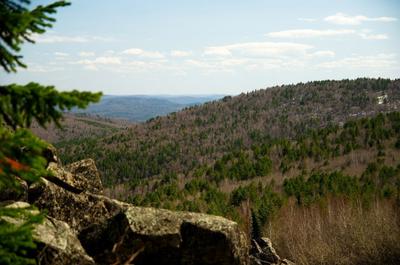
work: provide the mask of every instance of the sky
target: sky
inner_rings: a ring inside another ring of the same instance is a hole
[[[233,95],[275,85],[287,84],[317,80],[371,77],[400,78],[400,0],[285,0],[273,1],[205,0],[201,1],[177,0],[113,0],[72,0],[72,5],[61,9],[55,16],[57,20],[53,28],[42,35],[34,36],[36,43],[24,45],[21,52],[28,67],[12,74],[0,72],[0,83],[24,83],[32,81],[55,86],[61,90],[75,89],[93,91],[102,91],[106,94],[124,95],[129,94],[168,94],[175,95],[228,94]],[[34,5],[50,3],[51,1],[33,1]]]

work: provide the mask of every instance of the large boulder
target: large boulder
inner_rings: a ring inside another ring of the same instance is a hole
[[[53,173],[52,175],[45,177],[55,183],[71,191],[78,193],[84,191],[97,194],[101,194],[103,192],[103,188],[99,173],[92,159],[86,159],[68,165],[62,168],[59,163],[55,162],[49,162],[47,169]]]
[[[29,187],[29,201],[40,209],[46,211],[47,215],[54,218],[66,222],[74,231],[79,231],[93,223],[98,223],[117,214],[121,210],[120,206],[123,204],[117,204],[112,200],[104,196],[84,192],[76,193],[73,191],[66,189],[65,186],[56,184],[53,182],[41,177],[40,181],[34,184]]]
[[[50,217],[46,217],[42,223],[34,226],[33,235],[34,240],[37,245],[37,249],[32,254],[36,259],[38,264],[49,265],[67,265],[71,264],[90,265],[95,264],[92,258],[87,255],[76,235],[65,222],[60,221]],[[15,202],[5,206],[11,208],[27,208],[31,206],[25,202]],[[25,221],[19,219],[7,218],[3,217],[3,219],[12,222],[17,225],[21,224]]]
[[[244,265],[248,264],[248,246],[246,238],[235,222],[219,217],[196,213],[176,212],[160,209],[129,206],[125,206],[125,210],[115,216],[100,224],[95,224],[83,230],[79,235],[82,245],[98,264],[128,264],[133,263],[137,265],[168,264],[194,265],[198,264],[233,265],[237,264]]]
[[[177,212],[152,208],[137,207],[105,197],[101,195],[102,187],[98,172],[92,160],[85,160],[63,167],[55,161],[49,162],[48,168],[54,173],[50,176],[45,176],[38,182],[29,187],[28,196],[29,202],[46,211],[49,219],[65,222],[78,237],[87,254],[98,264],[125,264],[148,265],[156,264],[209,265],[249,265],[249,249],[246,237],[240,230],[237,223],[220,217],[197,213]]]
[[[65,166],[65,169],[70,172],[75,176],[75,183],[76,187],[78,187],[87,191],[93,193],[101,194],[103,191],[103,187],[99,172],[97,168],[93,159],[85,159]]]
[[[37,259],[39,264],[43,264],[66,265],[73,264],[90,265],[95,264],[92,258],[87,255],[76,235],[71,229],[68,224],[50,217],[47,217],[44,222],[36,227],[33,234],[34,238],[38,245],[38,252]]]

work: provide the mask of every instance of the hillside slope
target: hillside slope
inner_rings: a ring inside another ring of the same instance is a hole
[[[155,118],[143,124],[135,125],[117,133],[103,137],[91,137],[76,145],[72,142],[67,142],[61,145],[63,158],[68,162],[77,158],[90,157],[95,158],[106,182],[110,184],[136,180],[167,174],[171,172],[191,176],[194,170],[200,167],[211,165],[225,154],[236,150],[247,149],[254,145],[260,145],[269,139],[280,138],[294,138],[304,134],[310,129],[323,128],[329,125],[342,125],[348,120],[371,116],[400,109],[400,80],[372,79],[359,79],[355,80],[329,81],[310,82],[305,84],[290,85],[270,88],[240,95],[236,97],[226,97],[221,100],[207,103],[200,106],[191,107],[164,117]]]
[[[77,114],[65,113],[61,122],[61,128],[56,127],[55,124],[51,124],[45,129],[39,126],[35,122],[31,127],[32,131],[41,138],[54,144],[66,141],[75,141],[79,139],[84,139],[88,137],[104,137],[125,129],[132,125],[131,123],[121,120],[115,120],[81,114]]]

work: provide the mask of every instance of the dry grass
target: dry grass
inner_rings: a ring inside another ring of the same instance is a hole
[[[363,209],[359,203],[353,203],[343,199],[329,199],[323,204],[306,207],[297,207],[294,202],[290,202],[281,212],[279,216],[265,229],[265,233],[271,238],[280,255],[302,265],[315,264],[343,265],[348,264],[400,264],[400,214],[398,205],[392,201],[382,200],[376,201],[367,209]]]

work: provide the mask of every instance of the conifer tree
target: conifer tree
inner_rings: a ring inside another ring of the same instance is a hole
[[[52,86],[45,86],[35,83],[30,83],[26,85],[0,85],[0,192],[22,192],[21,183],[25,182],[29,184],[36,182],[42,176],[52,174],[46,170],[47,161],[44,156],[44,152],[48,144],[34,136],[28,128],[35,119],[40,126],[45,127],[47,123],[52,122],[59,126],[63,110],[69,110],[74,107],[84,108],[91,102],[98,102],[102,93],[79,92],[75,90],[70,92],[59,92]],[[26,67],[20,54],[21,44],[25,42],[34,42],[32,34],[41,34],[56,21],[51,15],[55,13],[57,8],[69,5],[67,1],[58,1],[46,6],[37,6],[30,10],[30,0],[0,0],[0,64],[5,72],[16,72],[18,67]],[[14,209],[6,207],[0,201],[0,264],[35,264],[34,255],[36,246],[32,234],[33,229],[44,217],[40,214],[35,214],[34,207]],[[20,220],[17,223],[11,220]]]

